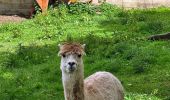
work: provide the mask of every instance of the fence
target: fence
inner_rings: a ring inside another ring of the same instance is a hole
[[[162,6],[170,7],[170,0],[106,0],[106,2],[117,5],[121,7],[128,8],[150,8]]]

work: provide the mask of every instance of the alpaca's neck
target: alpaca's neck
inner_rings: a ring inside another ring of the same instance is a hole
[[[70,74],[63,72],[62,71],[62,76],[63,84],[64,88],[65,100],[84,100],[84,78],[83,67],[79,67],[81,66],[78,67],[82,69],[77,70],[77,71]]]

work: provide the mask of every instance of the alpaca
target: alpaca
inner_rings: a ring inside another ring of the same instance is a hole
[[[84,69],[83,62],[82,58],[85,53],[84,51],[85,45],[83,45],[76,43],[64,43],[66,44],[59,45],[60,50],[59,52],[59,56],[61,56],[61,63],[60,68],[62,72],[62,81],[64,89],[65,100],[124,100],[124,96],[123,87],[118,79],[110,73],[108,72],[97,72],[84,80]]]

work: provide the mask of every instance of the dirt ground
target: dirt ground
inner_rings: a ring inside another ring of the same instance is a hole
[[[0,15],[0,24],[5,23],[9,23],[13,22],[11,23],[16,22],[20,22],[24,20],[26,20],[26,18],[15,15],[9,16],[4,15]]]

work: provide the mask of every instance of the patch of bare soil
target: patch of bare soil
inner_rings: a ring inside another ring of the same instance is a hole
[[[0,15],[0,24],[3,23],[7,23],[20,22],[24,20],[26,20],[26,18],[15,15],[9,16],[4,15]]]

